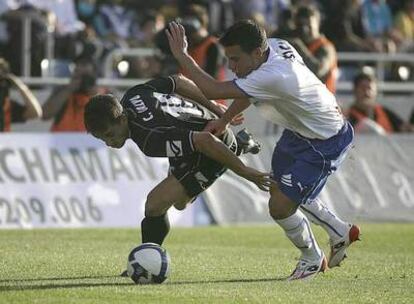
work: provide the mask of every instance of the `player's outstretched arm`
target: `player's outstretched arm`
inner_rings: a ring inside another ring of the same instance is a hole
[[[211,134],[207,132],[193,132],[193,143],[197,151],[202,153],[222,164],[240,176],[256,184],[262,191],[269,191],[270,185],[275,182],[270,178],[270,174],[261,172],[247,166],[221,142],[221,141]]]
[[[216,99],[239,98],[247,97],[248,96],[231,81],[220,82],[216,80],[200,68],[198,65],[188,53],[187,50],[188,45],[184,28],[182,25],[175,22],[171,22],[168,29],[165,31],[168,39],[171,51],[183,69],[185,69],[190,79],[192,79],[208,99]]]
[[[189,79],[183,75],[179,74],[180,75],[174,75],[172,76],[174,80],[176,85],[175,92],[184,97],[186,97],[199,104],[203,106],[217,115],[221,117],[224,112],[222,110],[215,102],[206,98],[206,97],[193,81]]]
[[[182,96],[191,99],[188,101],[192,101],[198,103],[217,115],[218,117],[222,117],[227,110],[227,106],[208,99],[205,96],[193,81],[181,74],[171,76],[174,80],[176,88],[175,87],[175,92]],[[233,125],[240,125],[244,120],[243,114],[241,113],[234,116],[230,123]]]
[[[230,106],[222,116],[217,120],[213,120],[208,123],[203,131],[209,132],[218,136],[222,134],[230,123],[248,107],[250,106],[250,101],[246,98],[240,98],[234,100]]]

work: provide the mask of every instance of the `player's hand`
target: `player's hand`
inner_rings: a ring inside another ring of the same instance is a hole
[[[228,125],[225,121],[221,119],[216,119],[218,120],[213,120],[209,121],[203,131],[212,133],[213,134],[216,136],[218,136],[222,135],[225,131]]]
[[[185,33],[184,27],[180,24],[174,21],[173,21],[169,23],[168,29],[165,30],[169,43],[171,52],[177,60],[182,56],[186,55],[187,53],[188,44],[187,39]]]
[[[236,126],[242,124],[244,121],[244,117],[243,113],[241,113],[234,117],[230,123],[231,125]],[[217,103],[218,113],[219,111],[220,115],[221,117],[226,111],[228,107],[225,105],[221,103]]]
[[[257,170],[249,167],[245,167],[244,171],[241,175],[248,180],[256,184],[259,188],[260,189],[264,191],[269,192],[271,185],[277,183],[271,178],[271,174],[267,173],[264,173]]]

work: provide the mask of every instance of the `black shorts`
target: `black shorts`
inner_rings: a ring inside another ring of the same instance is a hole
[[[222,175],[227,169],[226,167],[201,153],[194,153],[188,156],[173,158],[169,158],[170,168],[170,172],[184,187],[187,193],[190,197],[194,197],[201,193],[214,183],[216,179]],[[231,151],[236,154],[237,148],[237,143],[233,132],[228,128],[224,135],[220,138],[225,145],[228,146]]]

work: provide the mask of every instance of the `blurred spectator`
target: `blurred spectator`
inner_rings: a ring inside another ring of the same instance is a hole
[[[277,28],[280,23],[278,19],[281,12],[287,9],[291,4],[289,0],[234,0],[233,9],[234,7],[235,17],[237,20],[244,19],[254,19],[257,21],[261,20],[264,27],[269,34],[274,32]]]
[[[402,10],[404,5],[404,0],[387,0],[387,3],[391,10],[393,16],[395,16],[396,15],[398,11]]]
[[[122,0],[108,0],[106,3],[99,6],[96,25],[96,30],[99,36],[108,42],[108,47],[111,48],[115,47],[128,48],[130,40],[135,40],[139,32],[138,20],[135,11],[124,5]]]
[[[326,15],[326,19],[324,25],[324,32],[327,36],[334,44],[338,51],[351,52],[358,52],[375,51],[375,47],[365,40],[366,34],[362,21],[361,0],[331,0],[325,5]]]
[[[79,18],[84,24],[84,29],[78,33],[76,48],[77,48],[76,57],[83,56],[87,56],[92,58],[96,62],[101,59],[104,55],[105,48],[104,44],[98,36],[95,29],[97,25],[98,21],[98,5],[96,0],[78,0],[77,3],[76,8]]]
[[[42,115],[42,109],[36,97],[32,94],[30,90],[19,78],[12,74],[10,72],[8,63],[2,58],[0,58],[0,132],[10,131],[11,123],[14,122],[24,122],[30,119],[40,118]],[[10,99],[9,92],[12,88],[16,89],[20,94],[24,102],[24,105]]]
[[[299,53],[310,70],[315,73],[318,78],[323,82],[332,93],[335,93],[336,89],[337,71],[337,57],[335,47],[324,35],[320,33],[320,11],[314,6],[301,6],[296,10],[295,19],[297,37],[289,40]]]
[[[45,12],[47,17],[49,30],[54,31],[55,43],[55,58],[72,59],[76,58],[76,41],[78,32],[84,30],[84,24],[79,19],[77,15],[76,8],[74,0],[22,0],[21,2],[25,3],[24,6],[29,6]]]
[[[58,59],[73,59],[76,55],[76,42],[78,32],[83,29],[83,23],[78,19],[75,8],[74,0],[20,0],[15,2],[11,8],[15,8],[4,14],[3,18],[6,20],[8,41],[4,54],[9,61],[11,66],[11,70],[16,73],[21,73],[23,64],[20,52],[28,46],[24,45],[22,41],[24,34],[23,20],[30,20],[31,29],[30,38],[31,76],[41,76],[41,61],[45,58],[48,51],[47,46],[54,46],[54,57]]]
[[[143,13],[139,23],[139,31],[136,42],[138,46],[143,47],[154,47],[155,41],[154,41],[156,33],[162,30],[165,26],[165,20],[164,16],[160,13],[156,11],[152,10],[148,10]]]
[[[78,0],[76,5],[76,9],[79,19],[87,26],[94,28],[96,22],[96,18],[98,10],[97,0]]]
[[[155,40],[156,34],[164,29],[165,25],[164,16],[156,11],[149,10],[142,13],[139,24],[139,32],[135,41],[131,42],[131,47],[152,48],[156,47]],[[129,69],[126,77],[139,78],[152,78],[161,74],[162,70],[162,59],[157,56],[143,56],[141,57],[135,57],[128,59],[129,65]]]
[[[404,52],[414,52],[414,0],[406,0],[402,3],[404,3],[403,9],[398,12],[395,17],[394,24],[395,30],[399,36],[399,41],[398,50]]]
[[[223,51],[216,37],[212,35],[208,32],[208,22],[209,22],[207,10],[203,7],[199,5],[190,5],[184,12],[184,16],[182,23],[186,31],[188,42],[188,52],[201,68],[217,80],[225,80],[225,67]],[[187,76],[184,70],[179,71]],[[221,100],[220,102],[225,102]]]
[[[377,86],[376,79],[371,74],[365,73],[359,73],[354,80],[354,102],[348,111],[348,118],[357,133],[372,132],[380,134],[387,134],[397,132],[410,132],[414,131],[413,125],[404,122],[399,116],[389,109],[377,103]]]
[[[236,0],[177,0],[179,11],[184,11],[190,6],[194,4],[200,5],[206,8],[208,13],[209,21],[209,25],[208,30],[211,34],[215,35],[219,35],[234,23],[234,6],[233,2]]]
[[[90,97],[98,93],[103,93],[106,91],[98,88],[96,84],[97,76],[96,66],[90,58],[86,57],[82,57],[76,60],[76,65],[69,85],[60,87],[53,91],[51,95],[43,105],[43,120],[54,119],[51,129],[52,132],[81,132],[85,131],[84,122],[83,123],[84,108],[89,101]]]
[[[73,34],[83,29],[83,25],[78,18],[75,5],[74,0],[20,0],[21,7],[31,7],[53,14],[53,19],[55,28],[55,32],[57,36],[61,37],[69,34]]]
[[[275,38],[286,39],[288,40],[296,35],[296,27],[294,17],[295,12],[295,8],[293,7],[287,7],[287,8],[280,12],[278,22],[277,29],[269,36]]]
[[[393,31],[393,17],[390,9],[388,5],[385,0],[364,0],[361,8],[363,24],[365,30],[366,38],[376,51],[383,52],[391,52],[395,51],[395,45],[394,40],[396,39],[395,34]]]
[[[9,37],[8,38],[7,28],[7,24],[5,20],[4,16],[8,11],[17,9],[20,5],[15,1],[0,1],[0,50],[1,54],[3,54]]]
[[[5,12],[2,17],[6,21],[7,40],[3,55],[9,63],[11,72],[18,75],[21,75],[23,70],[22,54],[24,47],[22,40],[24,29],[22,25],[24,20],[31,20],[31,30],[29,34],[30,36],[30,61],[29,63],[32,76],[39,76],[41,73],[41,62],[45,56],[45,47],[47,38],[48,28],[51,21],[48,17],[48,13],[33,6],[21,6],[17,5],[15,9]]]

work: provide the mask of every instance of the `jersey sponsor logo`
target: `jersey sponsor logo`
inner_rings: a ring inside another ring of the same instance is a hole
[[[145,104],[141,98],[142,97],[138,94],[131,98],[130,99],[131,104],[133,105],[137,113],[145,113],[146,115],[141,118],[145,121],[148,121],[152,119],[153,119],[153,115]]]
[[[182,146],[182,142],[178,140],[174,141],[174,140],[172,141],[167,141],[166,144],[166,151],[167,157],[176,157],[183,156]]]
[[[286,174],[281,176],[281,183],[287,186],[292,187],[292,174]]]

